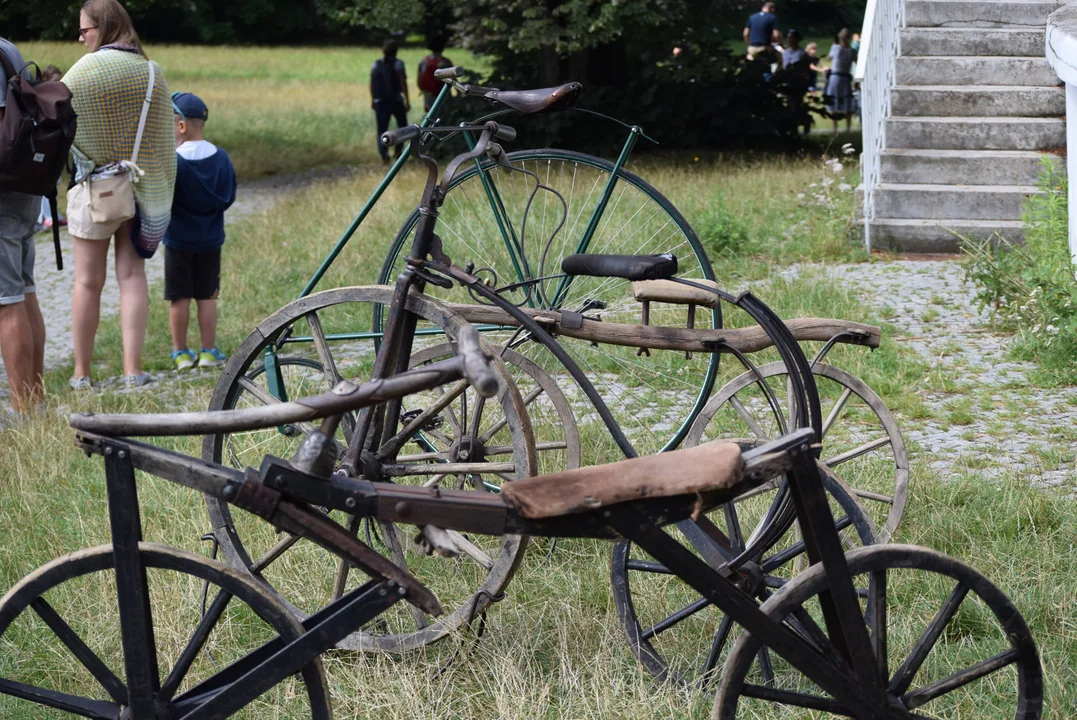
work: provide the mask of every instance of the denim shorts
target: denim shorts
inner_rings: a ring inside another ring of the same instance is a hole
[[[41,209],[41,198],[37,196],[14,192],[0,192],[0,306],[23,302],[25,293],[37,292],[33,276],[35,259],[34,226]]]

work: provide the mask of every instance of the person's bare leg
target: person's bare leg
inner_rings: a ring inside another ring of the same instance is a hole
[[[199,328],[200,329],[201,345],[202,348],[211,349],[215,347],[216,343],[217,314],[216,307],[216,299],[197,300]]]
[[[850,114],[846,116],[845,122],[846,130],[847,132],[851,131],[852,121],[852,115]]]
[[[190,310],[189,312],[190,299],[179,299],[171,301],[170,308],[170,326],[173,349],[175,351],[187,349],[187,334],[189,323]]]
[[[41,400],[44,394],[43,385],[43,369],[46,334],[45,324],[35,292],[25,294],[24,304],[33,339],[33,356],[32,354],[35,402]]]
[[[149,305],[148,288],[145,273],[145,260],[136,252],[129,235],[129,224],[124,224],[115,235],[116,246],[115,250],[116,276],[120,292],[120,315],[123,346],[123,371],[126,376],[141,374],[141,357],[147,323]]]
[[[33,372],[33,334],[26,311],[25,302],[18,302],[0,306],[0,351],[8,376],[12,405],[15,411],[22,413],[32,410],[36,402],[35,383]]]
[[[74,377],[88,377],[90,373],[95,337],[99,325],[101,293],[106,280],[108,241],[91,240],[74,237],[75,275],[72,304],[72,332],[74,359]]]

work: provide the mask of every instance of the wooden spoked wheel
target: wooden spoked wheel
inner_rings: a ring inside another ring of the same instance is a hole
[[[752,664],[762,645],[746,631],[739,637],[724,670],[713,713],[714,720],[775,716],[775,710],[799,717],[810,711],[811,717],[863,717],[1008,720],[1032,720],[1041,716],[1043,704],[1043,675],[1035,643],[1023,618],[1006,595],[971,567],[935,551],[913,546],[891,545],[857,549],[846,556],[855,584],[868,589],[860,598],[877,665],[877,687],[885,690],[886,706],[878,708],[845,708],[785,661],[774,654],[769,677],[763,677]],[[826,637],[818,596],[829,588],[821,565],[804,572],[761,606],[764,613],[787,624],[829,658],[837,653]]]
[[[392,298],[393,288],[375,286],[332,289],[289,304],[261,324],[234,354],[217,384],[210,409],[256,406],[323,392],[344,378],[360,382],[369,377],[382,336],[371,321]],[[496,399],[482,400],[464,381],[407,397],[402,404],[402,424],[425,417],[420,431],[399,450],[394,461],[387,458],[364,468],[377,481],[423,485],[495,489],[504,481],[535,475],[537,462],[526,406],[503,361],[494,360],[501,384]],[[432,619],[410,605],[399,604],[338,645],[346,649],[397,652],[425,646],[470,623],[501,595],[521,560],[526,540],[520,536],[468,537],[452,532],[461,559],[428,556],[413,541],[415,530],[334,513],[334,517],[365,542],[408,570],[433,591],[447,613]],[[276,531],[263,521],[211,498],[206,498],[214,533],[226,561],[263,579],[299,618],[309,615],[365,580],[334,556],[311,543]],[[203,458],[237,467],[258,466],[266,454],[289,459],[309,427],[289,427],[206,437]],[[440,303],[415,294],[408,299],[408,307],[419,316],[414,352],[419,353],[455,337],[461,321]],[[336,436],[341,455],[347,446],[355,419],[344,419]],[[383,452],[385,447],[373,448],[372,458]],[[281,353],[266,355],[267,348]]]
[[[889,542],[898,526],[908,499],[909,465],[904,441],[895,419],[877,394],[862,381],[845,371],[827,364],[815,363],[813,369],[821,404],[823,421],[822,460],[860,499],[878,529],[878,543]],[[760,366],[758,374],[746,372],[726,384],[706,405],[689,430],[684,446],[689,447],[714,439],[737,437],[751,437],[761,440],[774,439],[784,433],[784,427],[759,386],[759,377],[765,379],[784,416],[788,417],[785,366],[779,362]],[[754,537],[763,528],[745,525],[745,530]]]
[[[614,601],[630,647],[647,670],[664,681],[687,686],[708,686],[720,671],[735,637],[735,622],[631,542],[623,541],[614,546],[611,568]],[[763,600],[786,585],[804,563],[806,547],[793,532],[779,533],[775,540],[757,544],[749,551],[746,537],[740,530],[742,521],[762,522],[762,518],[743,513],[728,503],[701,517],[694,527],[681,523],[667,530],[713,567],[724,565],[748,551],[752,559],[738,567],[736,578],[743,590]],[[837,478],[820,467],[837,527],[847,545],[869,545],[875,542],[875,529],[860,503]],[[706,542],[699,531],[705,522],[713,524],[732,541],[729,548]],[[763,649],[759,658],[764,673],[770,662],[769,651]],[[752,504],[754,510],[765,513],[771,503]]]
[[[231,708],[227,703],[228,683],[216,683],[210,678],[248,653],[277,638],[291,643],[304,632],[300,623],[263,585],[217,561],[169,547],[141,542],[138,549],[152,608],[152,623],[142,640],[155,650],[153,668],[135,681],[125,668],[113,546],[107,545],[79,551],[48,563],[21,580],[0,602],[0,642],[7,650],[0,654],[0,713],[3,717],[50,718],[56,717],[131,718],[130,697],[147,696],[161,718],[183,718],[205,703],[225,703],[214,717],[263,718],[267,716],[329,720],[332,716],[325,674],[318,658],[244,708]]]

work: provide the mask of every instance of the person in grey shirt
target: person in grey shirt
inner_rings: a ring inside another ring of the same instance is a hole
[[[43,396],[43,368],[45,337],[45,326],[38,302],[33,274],[35,260],[34,227],[40,208],[40,197],[17,192],[0,190],[0,352],[9,380],[12,408],[21,413],[33,411]],[[25,62],[17,47],[0,37],[0,52],[4,52],[14,68],[22,69]],[[7,72],[0,66],[4,84],[0,92],[0,123],[6,110]],[[29,79],[29,72],[23,68],[23,75]]]

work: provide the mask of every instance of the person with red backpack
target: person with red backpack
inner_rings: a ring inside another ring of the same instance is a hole
[[[43,397],[43,369],[45,338],[45,326],[37,299],[35,282],[33,277],[35,260],[34,227],[40,207],[40,196],[5,189],[0,191],[0,351],[9,381],[12,407],[17,413],[31,412]],[[0,94],[0,126],[7,113],[8,81],[13,78],[8,66],[29,83],[31,77],[21,53],[7,40],[0,38],[0,51],[4,56],[0,65],[5,91]]]
[[[443,85],[435,76],[436,70],[452,67],[452,62],[442,54],[445,46],[444,38],[434,37],[429,44],[430,54],[421,60],[418,67],[418,86],[423,95],[424,103],[424,110],[428,113]]]

